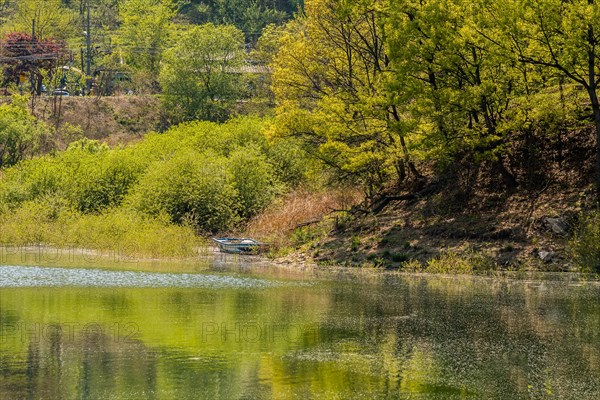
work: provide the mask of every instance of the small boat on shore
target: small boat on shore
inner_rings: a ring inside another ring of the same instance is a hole
[[[234,254],[256,254],[260,253],[264,251],[268,248],[267,244],[248,238],[212,238],[213,241],[216,242],[221,252],[229,253]]]

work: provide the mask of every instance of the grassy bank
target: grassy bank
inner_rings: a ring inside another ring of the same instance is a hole
[[[13,212],[0,215],[0,223],[2,227],[0,234],[0,244],[22,247],[41,244],[52,247],[64,249],[73,248],[83,248],[101,252],[115,251],[123,257],[162,258],[183,258],[197,255],[196,249],[205,242],[189,227],[172,225],[167,221],[144,216],[132,211],[120,209],[97,215],[86,215],[68,209],[52,210],[40,204],[30,203],[17,209]]]

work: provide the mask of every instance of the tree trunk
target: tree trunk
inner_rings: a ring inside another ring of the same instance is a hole
[[[592,84],[588,89],[588,93],[590,97],[592,107],[595,126],[596,140],[596,148],[595,171],[595,180],[596,198],[596,202],[600,204],[600,104],[597,93],[596,86]]]
[[[589,47],[588,52],[588,76],[589,84],[587,85],[587,89],[590,99],[593,112],[596,136],[596,149],[595,172],[595,193],[596,201],[600,206],[600,104],[598,99],[597,90],[596,57],[597,56],[596,49],[597,44],[594,32],[594,28],[592,24],[588,25],[587,39]],[[595,0],[588,0],[588,5],[593,5]]]
[[[503,156],[498,155],[497,159],[495,163],[498,170],[507,188],[512,191],[518,187],[518,183],[515,177],[507,168],[504,163]]]
[[[494,163],[497,170],[500,174],[505,184],[510,191],[514,190],[518,185],[518,183],[515,177],[507,168],[504,163],[503,155],[498,154]],[[481,100],[481,111],[484,118],[485,123],[488,135],[490,137],[496,136],[497,133],[496,128],[496,123],[490,114],[488,110],[488,103],[484,95]]]
[[[399,140],[403,154],[404,163],[408,168],[409,170],[417,180],[422,180],[424,175],[421,175],[412,161],[410,155],[406,142],[403,136],[399,134]],[[401,121],[400,114],[396,106],[392,104],[391,109],[391,115],[396,123]]]

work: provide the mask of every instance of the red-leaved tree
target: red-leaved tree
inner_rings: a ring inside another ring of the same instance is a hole
[[[5,87],[12,82],[18,83],[21,75],[27,76],[30,81],[32,90],[39,94],[41,91],[43,72],[46,71],[50,76],[57,65],[65,60],[66,54],[65,43],[52,38],[46,39],[38,39],[31,36],[30,34],[21,32],[13,32],[6,35],[0,42],[0,62],[3,68],[2,85]]]

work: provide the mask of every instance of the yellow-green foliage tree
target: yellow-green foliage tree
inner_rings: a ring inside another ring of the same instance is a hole
[[[535,4],[516,6],[522,2],[495,3],[484,0],[367,0],[356,2],[337,0],[314,0],[306,3],[306,15],[288,24],[279,39],[278,53],[273,61],[273,88],[277,101],[276,134],[300,138],[314,155],[338,172],[338,176],[360,183],[368,194],[372,195],[393,184],[404,183],[407,177],[422,182],[419,166],[423,160],[441,172],[450,166],[456,170],[461,163],[475,169],[485,166],[492,179],[502,181],[507,189],[513,190],[520,184],[516,169],[515,144],[524,129],[531,129],[533,117],[552,96],[544,96],[544,90],[559,84],[549,62],[543,61],[552,52],[540,37],[529,40],[527,35],[535,34],[536,27],[522,28],[538,20],[532,16],[524,17],[523,10]],[[570,51],[581,57],[577,68],[583,68],[586,57],[583,51],[586,42],[592,50],[595,39],[582,39],[597,29],[587,28],[571,34],[574,44],[566,39],[555,47],[565,53],[562,62],[577,60]],[[589,73],[582,69],[572,73],[582,77],[578,82],[585,86]],[[567,21],[564,17],[553,17],[572,28],[575,24]],[[512,22],[526,31],[505,28]],[[556,32],[560,32],[558,22],[554,21]],[[578,46],[574,37],[584,40]],[[565,5],[569,10],[579,8]]]
[[[306,4],[306,16],[288,24],[287,31],[281,38],[280,50],[273,64],[273,86],[278,102],[278,134],[303,138],[309,151],[335,169],[343,177],[363,183],[368,195],[375,194],[390,178],[401,183],[409,174],[420,177],[411,158],[403,118],[394,98],[390,97],[385,85],[390,59],[386,45],[387,35],[380,17],[378,2],[368,1],[355,3],[329,0],[316,0]]]
[[[567,80],[582,86],[587,93],[594,123],[596,140],[595,181],[598,201],[600,201],[600,101],[598,97],[598,88],[600,84],[600,50],[600,6],[597,0],[575,0],[571,1],[553,0],[503,0],[496,2],[489,2],[485,10],[493,19],[497,28],[503,32],[504,46],[511,50],[519,62],[543,68],[545,76],[550,79],[557,77]]]
[[[484,15],[485,1],[471,2],[460,0],[436,0],[424,1],[404,0],[390,2],[383,19],[390,37],[387,44],[390,48],[390,66],[392,78],[388,80],[390,95],[395,97],[413,121],[412,127],[413,141],[422,155],[441,164],[463,158],[489,162],[492,166],[492,173],[500,176],[509,188],[517,187],[518,182],[507,165],[504,147],[510,139],[505,125],[506,115],[510,111],[515,99],[526,94],[527,76],[524,71],[505,49],[492,39],[497,37],[496,29]]]
[[[2,28],[3,31],[35,32],[36,37],[43,38],[54,37],[52,38],[66,39],[72,35],[76,30],[75,26],[76,16],[69,8],[63,6],[62,0],[20,0],[14,4],[13,15],[8,19],[6,24]]]

